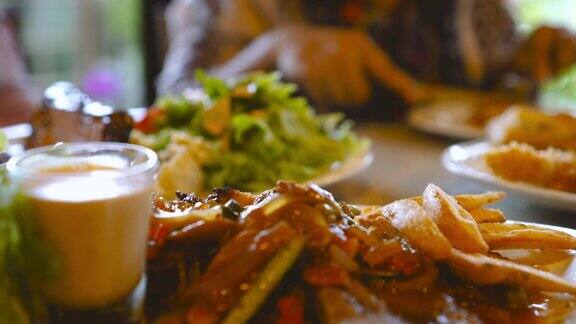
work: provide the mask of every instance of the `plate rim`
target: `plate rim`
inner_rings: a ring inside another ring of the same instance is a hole
[[[366,170],[372,163],[374,159],[374,155],[370,144],[367,147],[349,156],[344,160],[340,162],[341,164],[333,170],[328,170],[304,182],[308,183],[312,182],[320,186],[327,186],[345,180]]]
[[[484,130],[470,125],[463,126],[458,124],[450,123],[451,127],[440,124],[429,118],[424,118],[426,113],[427,114],[435,112],[436,115],[440,109],[441,110],[443,106],[451,104],[459,104],[458,100],[453,102],[435,102],[411,108],[407,119],[410,126],[416,129],[428,133],[453,138],[467,140],[478,139],[484,136]],[[462,104],[463,108],[466,104]],[[447,111],[444,107],[445,113]]]
[[[576,209],[576,193],[572,193],[538,186],[523,182],[519,182],[502,179],[491,173],[486,172],[457,161],[453,157],[455,150],[464,149],[472,146],[481,145],[491,145],[484,140],[474,140],[470,141],[462,142],[451,145],[442,152],[440,159],[444,168],[450,172],[457,175],[477,180],[491,185],[495,185],[501,188],[517,192],[523,194],[532,198],[545,199],[549,201],[561,202],[562,204],[571,205],[570,209]],[[547,202],[535,200],[536,202],[545,204]],[[564,207],[562,206],[554,206],[557,207]]]

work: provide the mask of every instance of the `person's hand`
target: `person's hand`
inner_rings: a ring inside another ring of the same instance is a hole
[[[363,32],[350,29],[307,26],[300,25],[275,29],[260,36],[224,65],[215,69],[211,72],[224,77],[241,74],[249,71],[275,69],[280,70],[287,79],[300,85],[315,103],[322,105],[357,106],[366,102],[371,96],[372,82],[377,82],[397,93],[410,103],[415,103],[429,96],[425,87],[417,82],[406,73],[394,65],[387,55]]]
[[[276,66],[288,79],[300,84],[314,101],[322,104],[352,106],[364,104],[371,96],[371,80],[381,83],[396,92],[409,102],[415,102],[426,96],[425,89],[407,74],[394,65],[389,58],[364,32],[350,29],[301,26],[294,26],[274,31],[271,36],[276,44],[275,49]]]
[[[527,74],[539,83],[553,77],[567,68],[576,62],[576,36],[561,28],[545,27],[541,27],[534,32],[520,49],[516,62],[517,68],[522,72]]]

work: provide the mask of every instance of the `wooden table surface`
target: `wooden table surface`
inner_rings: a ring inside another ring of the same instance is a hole
[[[402,123],[391,123],[389,124],[365,124],[357,127],[358,133],[371,139],[374,156],[374,160],[370,167],[363,172],[342,182],[332,185],[326,188],[334,193],[337,199],[360,204],[380,205],[398,199],[412,196],[421,195],[427,183],[434,183],[442,188],[450,194],[471,193],[480,193],[490,190],[499,190],[497,188],[451,174],[442,167],[439,159],[443,150],[455,142],[450,140],[421,133]],[[507,198],[502,202],[493,206],[503,210],[509,219],[527,221],[576,228],[576,212],[550,208],[516,194],[508,192]]]

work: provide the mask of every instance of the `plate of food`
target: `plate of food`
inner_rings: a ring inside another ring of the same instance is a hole
[[[485,126],[490,119],[499,115],[514,102],[512,100],[501,94],[480,93],[461,90],[447,89],[440,89],[436,99],[429,103],[415,107],[408,115],[408,121],[410,125],[416,129],[432,134],[459,139],[476,139],[484,137],[485,133]]]
[[[192,192],[206,192],[209,188],[227,186],[253,192],[260,192],[273,185],[278,179],[287,179],[299,182],[313,181],[326,185],[343,179],[363,170],[372,160],[369,140],[358,137],[351,129],[352,123],[340,113],[316,114],[303,97],[295,96],[296,85],[282,82],[279,74],[254,74],[229,82],[200,73],[197,78],[201,88],[187,90],[181,95],[160,98],[148,112],[142,121],[136,124],[130,136],[130,142],[152,148],[159,154],[162,164],[158,174],[158,186],[163,193],[171,193],[177,190]]]
[[[150,109],[137,108],[119,111],[90,99],[69,83],[58,82],[46,90],[42,109],[38,111],[29,124],[16,125],[4,130],[11,143],[7,153],[12,156],[28,148],[44,146],[60,142],[98,141],[129,142],[151,148],[159,154],[161,161],[157,184],[160,192],[171,194],[177,190],[192,192],[207,192],[209,188],[227,186],[257,192],[273,186],[278,179],[294,180],[303,183],[311,180],[324,186],[339,181],[360,172],[370,165],[373,157],[369,140],[358,136],[352,130],[353,123],[340,113],[316,114],[305,98],[295,95],[296,85],[281,81],[279,73],[254,74],[231,81],[225,81],[199,72],[198,77],[199,88],[185,90],[181,95],[161,97]]]
[[[181,323],[186,318],[202,323],[357,323],[376,322],[395,323],[418,322],[480,322],[493,323],[574,320],[574,250],[576,243],[573,230],[540,225],[507,221],[503,212],[487,207],[505,196],[500,192],[452,196],[433,184],[428,185],[421,196],[399,200],[383,206],[356,206],[336,202],[330,194],[314,185],[303,186],[281,181],[275,188],[257,196],[230,189],[217,189],[205,199],[183,194],[176,201],[157,200],[152,215],[153,236],[150,240],[148,275],[149,280],[148,303],[156,306],[150,316],[160,323]]]
[[[414,128],[431,134],[443,136],[451,138],[462,139],[474,139],[484,137],[484,129],[468,122],[472,115],[472,110],[471,103],[463,101],[443,101],[441,102],[436,102],[414,108],[409,114],[408,119],[409,124]]]
[[[537,201],[551,206],[572,209],[576,209],[576,156],[574,151],[576,140],[576,119],[568,114],[550,115],[536,111],[517,107],[508,111],[491,122],[488,127],[488,141],[474,141],[457,144],[448,148],[442,155],[442,164],[451,172],[519,192]]]

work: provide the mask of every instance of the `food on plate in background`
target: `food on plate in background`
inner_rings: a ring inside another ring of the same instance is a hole
[[[512,143],[493,147],[489,151],[485,153],[484,158],[487,166],[497,176],[508,180],[525,182],[548,188],[571,192],[576,192],[576,153],[549,147],[547,149],[539,150],[530,145],[523,143],[512,142]]]
[[[514,104],[515,102],[509,98],[493,98],[490,94],[486,94],[487,99],[485,98],[472,106],[473,111],[470,116],[469,121],[472,125],[483,128],[487,125],[490,120],[500,115],[505,112],[508,108]]]
[[[431,89],[433,101],[432,102],[440,104],[461,106],[465,113],[463,118],[466,123],[479,128],[484,128],[489,120],[503,113],[508,108],[514,104],[522,100],[516,96],[500,91],[482,91],[442,86],[432,86]]]
[[[164,194],[172,194],[177,190],[191,192],[202,192],[214,187],[228,186],[252,192],[260,192],[273,185],[279,179],[294,180],[300,182],[309,180],[327,171],[336,164],[368,149],[369,144],[366,140],[358,138],[350,129],[352,124],[340,113],[316,115],[304,97],[295,96],[296,85],[281,82],[279,74],[254,74],[229,82],[199,72],[197,78],[202,88],[185,91],[182,96],[162,97],[148,112],[146,117],[136,125],[131,135],[131,142],[150,147],[157,151],[163,163],[158,175],[158,185]]]
[[[134,121],[126,112],[116,111],[111,107],[92,100],[73,85],[66,82],[58,82],[46,89],[40,109],[33,115],[31,122],[33,131],[26,144],[27,147],[39,147],[62,142],[112,141],[117,142],[127,142]]]
[[[489,141],[494,144],[506,144],[514,141],[528,144],[538,149],[545,149],[549,147],[572,151],[576,150],[576,118],[567,114],[558,114],[552,115],[520,105],[517,105],[506,111],[505,113],[491,121],[488,126],[487,131]]]
[[[487,136],[489,141],[493,146],[483,154],[483,159],[491,173],[505,180],[518,181],[556,190],[571,192],[576,192],[576,118],[568,114],[549,114],[525,105],[514,105],[500,116],[490,121],[487,127]]]
[[[408,123],[415,128],[425,132],[443,136],[464,139],[484,138],[487,123],[492,119],[500,115],[510,107],[521,102],[525,102],[526,98],[496,90],[488,91],[475,91],[443,86],[436,86],[431,88],[433,94],[432,99],[412,109],[408,117]]]
[[[335,201],[331,194],[312,184],[303,186],[290,182],[279,182],[275,188],[258,195],[246,193],[231,189],[215,189],[205,200],[192,194],[177,193],[178,199],[171,201],[156,196],[149,241],[148,304],[154,306],[152,317],[160,323],[180,323],[192,320],[197,323],[235,323],[258,322],[293,323],[320,322],[328,323],[373,321],[378,322],[499,322],[562,321],[574,311],[573,304],[576,284],[562,278],[563,269],[558,267],[556,274],[547,271],[546,257],[553,254],[554,264],[570,264],[576,244],[576,238],[566,233],[538,226],[508,222],[500,211],[485,207],[504,198],[504,193],[492,192],[484,194],[451,196],[431,183],[421,196],[396,201],[384,206],[358,207]],[[518,249],[527,249],[524,257],[518,257]]]

